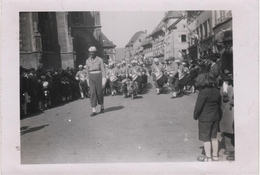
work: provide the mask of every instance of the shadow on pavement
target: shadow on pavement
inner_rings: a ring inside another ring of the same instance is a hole
[[[27,115],[20,116],[20,120],[27,119],[25,118],[30,118],[41,114],[45,112],[43,111],[37,111],[37,112],[29,114],[25,114]]]
[[[29,128],[30,127],[26,126],[20,128],[21,132],[21,136],[22,135],[32,132],[37,131],[44,128],[45,127],[50,125],[43,125],[41,126]]]
[[[138,95],[133,99],[142,99],[144,97],[142,96]]]
[[[123,109],[125,107],[123,106],[115,106],[117,107],[113,107],[107,108],[106,107],[105,112],[109,112]]]

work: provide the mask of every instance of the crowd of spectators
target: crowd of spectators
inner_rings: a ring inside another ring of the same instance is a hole
[[[80,98],[78,82],[75,77],[77,70],[72,68],[63,69],[59,68],[58,69],[48,68],[44,68],[40,65],[37,70],[33,68],[27,69],[20,66],[20,108],[21,116],[38,112],[54,107],[67,102],[73,100]]]

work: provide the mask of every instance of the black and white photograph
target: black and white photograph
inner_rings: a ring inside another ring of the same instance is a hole
[[[111,10],[100,7],[98,3],[91,2],[92,6],[85,8],[72,2],[58,3],[54,8],[46,5],[43,9],[23,8],[21,3],[11,22],[15,23],[16,32],[4,35],[2,41],[2,61],[2,69],[8,76],[8,81],[3,81],[2,90],[9,91],[0,95],[5,98],[1,101],[2,115],[2,143],[3,160],[14,158],[15,164],[2,162],[7,165],[3,174],[39,174],[43,173],[50,174],[172,174],[219,174],[223,173],[234,174],[257,174],[259,141],[258,94],[258,25],[236,23],[248,23],[245,16],[238,14],[242,7],[236,8],[230,6],[235,2],[230,0],[226,8],[224,4],[215,7],[204,8],[197,3],[198,7],[192,8],[183,6],[170,8],[166,3],[152,1],[152,8],[137,9],[134,2],[125,3],[123,11],[110,4]],[[16,136],[9,137],[6,129],[15,122],[15,130],[8,130]],[[16,48],[11,52],[12,46],[7,43],[9,35],[16,35],[11,39]],[[254,4],[259,4],[253,1],[245,7],[245,12]],[[257,9],[252,10],[251,16],[258,18]],[[135,3],[142,7],[149,1]],[[241,33],[242,26],[248,30]],[[6,16],[2,22],[9,21]],[[154,4],[159,4],[157,10]],[[10,77],[15,83],[11,84]],[[69,4],[75,5],[72,9]],[[6,66],[12,66],[8,70]],[[5,152],[4,148],[10,151]]]

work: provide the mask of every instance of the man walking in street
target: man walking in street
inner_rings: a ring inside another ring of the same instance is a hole
[[[97,104],[101,105],[100,113],[102,113],[105,111],[104,106],[103,88],[105,87],[106,81],[106,76],[104,64],[103,59],[95,55],[97,50],[96,47],[93,46],[89,48],[90,57],[86,60],[86,65],[87,79],[88,85],[90,88],[90,100],[92,109],[92,113],[89,115],[92,117],[96,115],[97,114],[96,109]]]

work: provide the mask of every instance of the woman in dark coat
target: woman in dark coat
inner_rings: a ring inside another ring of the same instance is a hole
[[[197,99],[194,111],[194,116],[193,116],[195,120],[199,120],[199,140],[203,141],[204,143],[204,147],[206,155],[206,157],[204,156],[200,156],[198,157],[198,161],[217,161],[218,159],[218,145],[217,134],[219,126],[219,122],[221,118],[221,96],[219,90],[213,85],[215,84],[214,77],[210,74],[204,73],[206,74],[201,74],[197,77],[196,82],[197,86],[200,90]],[[212,149],[212,154],[211,152]]]

